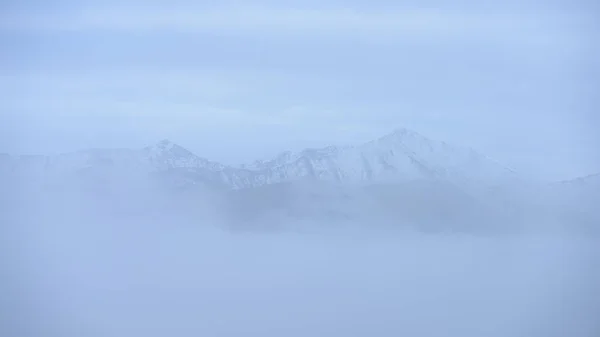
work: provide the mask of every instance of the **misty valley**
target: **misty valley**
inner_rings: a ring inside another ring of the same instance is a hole
[[[284,153],[272,159],[235,167],[209,161],[167,140],[142,149],[94,149],[54,156],[1,155],[3,233],[4,267],[9,276],[2,281],[10,311],[3,312],[3,330],[14,336],[492,336],[595,336],[600,260],[597,238],[600,221],[600,175],[553,183],[532,182],[476,151],[429,139],[413,131],[401,129],[365,144]]]

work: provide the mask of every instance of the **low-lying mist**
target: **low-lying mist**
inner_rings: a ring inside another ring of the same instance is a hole
[[[417,336],[530,336],[598,336],[596,316],[600,309],[600,248],[592,238],[526,234],[507,236],[425,233],[403,228],[380,227],[370,223],[344,227],[309,221],[291,224],[287,230],[252,231],[233,230],[222,222],[227,216],[214,200],[205,198],[194,207],[194,216],[179,211],[190,207],[176,200],[152,199],[153,210],[149,208],[152,192],[146,191],[144,202],[126,211],[117,205],[133,205],[125,193],[118,201],[109,197],[92,200],[70,194],[25,196],[2,211],[9,216],[3,227],[3,263],[7,272],[2,283],[5,303],[0,334],[4,336]]]

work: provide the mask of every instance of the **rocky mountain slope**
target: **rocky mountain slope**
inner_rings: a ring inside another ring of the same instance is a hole
[[[419,179],[440,179],[467,186],[491,186],[513,181],[517,178],[515,173],[492,160],[470,149],[452,146],[444,142],[432,140],[410,130],[400,129],[383,137],[358,146],[336,147],[327,147],[319,149],[307,149],[298,153],[286,152],[272,159],[238,167],[227,166],[198,156],[178,145],[166,140],[140,150],[116,149],[96,149],[65,154],[57,156],[3,156],[0,161],[3,172],[52,177],[93,170],[131,170],[143,172],[168,172],[172,175],[178,175],[181,182],[200,183],[232,189],[238,189],[306,179],[311,179],[343,184],[360,185],[385,182],[403,182]]]

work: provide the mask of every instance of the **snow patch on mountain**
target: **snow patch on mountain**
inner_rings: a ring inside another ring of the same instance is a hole
[[[307,149],[298,153],[284,152],[272,160],[256,162],[247,167],[254,171],[253,185],[258,185],[283,182],[306,178],[346,184],[367,184],[377,182],[403,182],[418,179],[441,179],[460,184],[493,186],[515,180],[517,176],[515,172],[480,154],[471,149],[466,149],[450,145],[444,142],[432,140],[408,129],[399,129],[378,139],[357,146],[337,147],[328,147],[320,149]]]
[[[419,179],[439,179],[466,186],[495,186],[518,178],[513,171],[470,149],[453,146],[441,141],[432,140],[408,129],[399,129],[380,138],[360,145],[339,147],[333,146],[316,149],[312,148],[297,152],[284,152],[272,159],[259,161],[240,167],[227,166],[198,156],[186,149],[168,140],[164,140],[140,150],[118,149],[95,149],[54,156],[19,156],[0,159],[2,166],[41,175],[53,175],[93,168],[138,170],[145,172],[168,172],[185,176],[187,182],[203,181],[234,189],[246,188],[305,179],[310,179],[343,184],[368,184],[378,182],[404,182]]]
[[[224,170],[225,166],[219,163],[210,161],[204,158],[196,156],[196,155],[184,148],[168,140],[163,140],[153,146],[146,147],[142,150],[143,156],[154,167],[158,169],[183,168],[203,168],[214,171]]]

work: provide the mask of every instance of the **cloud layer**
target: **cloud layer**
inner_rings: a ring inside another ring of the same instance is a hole
[[[178,138],[197,152],[210,157],[229,152],[227,161],[242,162],[243,153],[235,153],[235,137],[244,138],[253,127],[262,137],[253,137],[253,157],[266,156],[290,147],[325,145],[332,142],[360,142],[398,126],[411,127],[435,137],[469,145],[480,145],[481,150],[528,171],[540,170],[539,163],[559,157],[547,175],[570,176],[594,170],[588,153],[593,153],[590,122],[594,112],[598,51],[592,48],[591,37],[597,30],[590,16],[573,7],[539,8],[533,2],[519,7],[509,3],[488,9],[473,3],[453,6],[398,5],[390,3],[273,3],[265,2],[226,3],[213,6],[176,2],[168,6],[151,3],[57,3],[53,7],[14,5],[0,15],[0,38],[7,48],[0,58],[0,85],[5,96],[0,104],[4,129],[19,139],[20,146],[10,146],[10,139],[3,140],[3,151],[47,152],[66,151],[86,145],[101,146],[115,145],[136,146],[165,137]],[[559,156],[546,157],[549,148],[564,148]],[[583,149],[577,157],[565,149]],[[559,163],[573,163],[563,169]],[[222,144],[211,148],[210,143]]]

